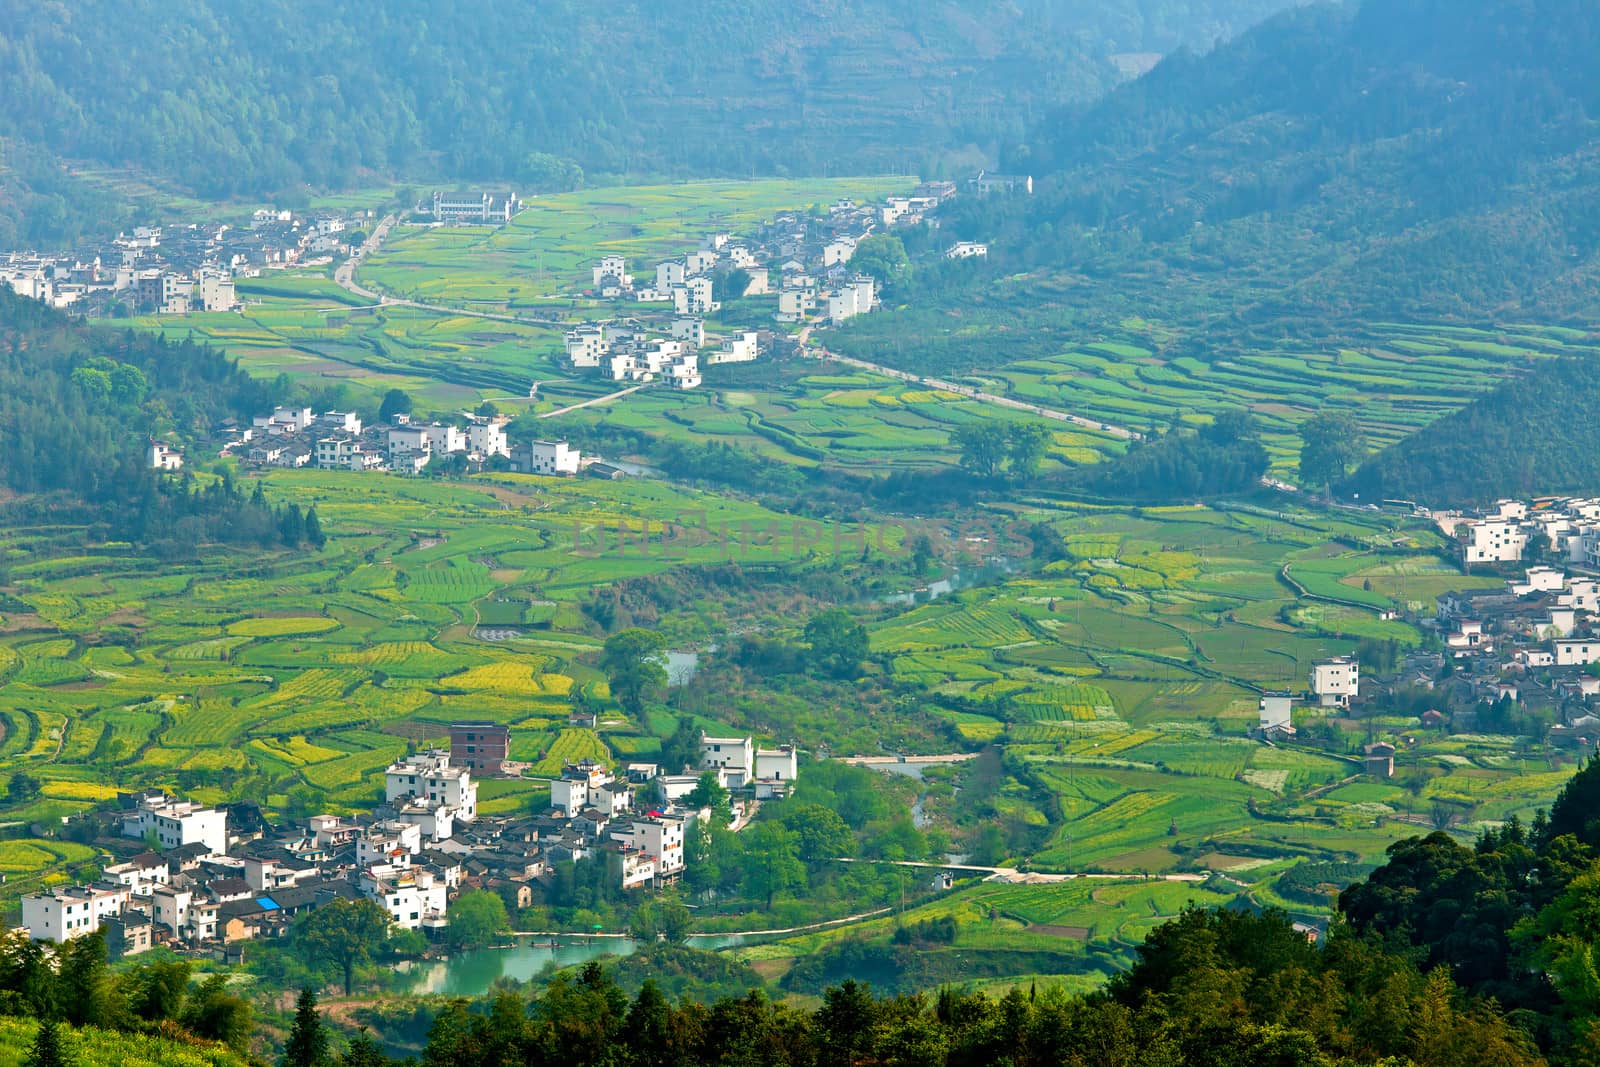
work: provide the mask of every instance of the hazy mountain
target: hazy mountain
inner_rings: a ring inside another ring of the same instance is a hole
[[[0,117],[12,167],[35,193],[63,193],[57,159],[136,167],[202,196],[273,192],[303,184],[343,185],[369,176],[484,178],[556,187],[572,180],[574,170],[636,174],[844,173],[974,166],[1065,101],[1095,98],[1143,56],[1236,32],[1291,0],[856,0],[709,0],[694,4],[579,3],[574,0],[333,0],[313,5],[284,0],[23,2],[0,0],[0,97],[10,102]],[[23,228],[49,231],[63,204],[33,203]]]

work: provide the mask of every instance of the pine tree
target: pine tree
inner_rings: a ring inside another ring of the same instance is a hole
[[[326,542],[326,538],[322,530],[315,505],[312,505],[305,515],[304,520],[304,532],[306,542],[316,549],[322,549]]]
[[[46,1020],[41,1024],[27,1058],[23,1062],[24,1067],[64,1067],[71,1062],[64,1051],[57,1025],[54,1021]]]
[[[304,988],[299,992],[294,1019],[281,1062],[281,1067],[326,1067],[329,1062],[329,1047],[328,1036],[317,1008],[317,997],[310,988]]]

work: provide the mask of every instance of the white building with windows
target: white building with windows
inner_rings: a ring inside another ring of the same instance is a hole
[[[24,897],[22,901],[22,924],[33,940],[61,943],[97,932],[106,919],[120,915],[131,897],[131,891],[125,886],[96,885],[54,888],[44,893]]]
[[[592,284],[595,289],[602,289],[609,278],[618,287],[624,289],[632,289],[634,282],[633,276],[627,272],[625,257],[613,254],[602,257],[592,268]]]
[[[759,332],[747,331],[736,336],[725,339],[717,350],[711,353],[708,359],[709,364],[716,365],[720,364],[754,362],[759,356]]]
[[[1346,706],[1359,693],[1359,665],[1352,657],[1337,657],[1314,664],[1310,677],[1311,692],[1318,698],[1320,705],[1325,707]]]
[[[580,468],[581,452],[573,448],[565,441],[545,441],[533,440],[517,447],[511,454],[513,468],[523,473],[553,476],[575,476]]]
[[[470,450],[484,458],[497,455],[510,458],[510,450],[503,420],[497,419],[476,421],[467,427],[466,439]]]
[[[754,746],[751,738],[713,737],[702,733],[700,746],[701,754],[700,765],[702,769],[716,770],[720,780],[725,787],[731,789],[740,787],[753,776],[754,764]]]
[[[989,251],[987,244],[975,242],[958,242],[944,253],[944,258],[948,260],[955,260],[975,258],[987,258]]]
[[[158,471],[173,472],[180,470],[183,465],[183,457],[179,452],[163,443],[151,440],[148,445],[147,452],[147,466]]]
[[[144,798],[135,810],[124,816],[122,833],[126,837],[144,839],[152,835],[159,848],[170,849],[196,843],[204,844],[215,855],[226,855],[228,839],[226,812],[159,795]]]
[[[797,752],[794,746],[785,744],[773,749],[756,749],[754,761],[754,779],[793,782],[798,776]]]
[[[447,926],[448,889],[443,879],[435,878],[432,872],[379,864],[362,872],[360,883],[363,894],[387,910],[395,927],[411,930],[427,928],[438,929]]]
[[[452,809],[455,819],[468,823],[476,818],[477,788],[468,769],[451,766],[447,752],[431,751],[404,758],[386,769],[386,802],[393,803],[411,798],[434,801]]]
[[[1554,640],[1553,648],[1556,666],[1585,666],[1600,660],[1600,637],[1594,638],[1571,638]]]

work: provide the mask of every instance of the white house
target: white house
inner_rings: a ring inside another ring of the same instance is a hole
[[[361,891],[388,912],[394,925],[404,929],[417,930],[423,927],[442,928],[447,925],[448,891],[444,880],[435,878],[431,872],[403,867],[377,866],[364,871],[361,877]]]
[[[1556,666],[1583,666],[1600,660],[1600,638],[1570,638],[1554,640],[1553,645]]]
[[[634,280],[632,275],[628,274],[626,268],[626,259],[622,256],[613,254],[601,258],[592,268],[592,280],[594,288],[601,289],[608,278],[613,280],[620,288],[632,288]]]
[[[572,818],[587,807],[594,806],[594,797],[600,789],[612,780],[608,769],[593,760],[586,759],[578,763],[564,765],[561,776],[551,782],[551,805],[563,811],[568,818]]]
[[[1292,730],[1292,696],[1286,693],[1266,693],[1261,696],[1259,703],[1259,728],[1262,732]]]
[[[317,416],[315,420],[315,426],[330,432],[359,435],[362,430],[362,421],[356,412],[327,411]]]
[[[655,288],[660,291],[669,291],[673,286],[682,284],[688,276],[684,261],[665,261],[657,265]]]
[[[148,897],[159,887],[168,884],[170,879],[170,868],[166,859],[156,853],[144,853],[125,862],[107,866],[102,873],[103,878],[126,888],[134,897]]]
[[[755,753],[753,778],[793,782],[798,776],[797,753],[793,745],[781,745],[775,749],[758,749]]]
[[[680,316],[701,316],[713,313],[721,306],[714,301],[713,284],[709,277],[691,277],[679,284],[673,285],[670,289],[676,314]]]
[[[855,238],[841,237],[824,246],[822,252],[822,262],[825,267],[845,264],[852,258],[856,250],[857,244]]]
[[[183,458],[181,454],[165,444],[153,440],[149,442],[147,453],[147,465],[153,469],[166,472],[179,471],[183,465]]]
[[[430,751],[404,758],[386,769],[386,801],[390,803],[411,797],[435,801],[454,810],[456,818],[465,822],[472,821],[476,816],[477,788],[468,769],[451,766],[447,752]]]
[[[698,348],[704,344],[706,335],[703,319],[691,316],[675,318],[669,326],[668,333],[672,338],[683,342],[686,346]]]
[[[956,260],[974,258],[987,258],[989,250],[986,244],[975,242],[958,242],[944,253],[944,258],[948,260]]]
[[[1310,677],[1311,690],[1323,707],[1348,706],[1350,699],[1359,693],[1359,664],[1350,657],[1337,657],[1332,659],[1316,663],[1312,669]]]
[[[702,249],[691,253],[686,257],[685,264],[687,275],[691,276],[702,275],[712,270],[716,265],[719,256],[715,250],[707,249]]]
[[[746,297],[765,295],[771,292],[769,271],[765,268],[745,267],[749,280],[741,296]]]
[[[166,927],[176,939],[198,943],[214,939],[217,934],[219,903],[196,897],[195,891],[168,886],[156,891],[152,898],[154,923]]]
[[[124,816],[122,833],[126,837],[142,839],[152,834],[161,849],[171,849],[194,843],[204,844],[215,855],[225,855],[228,847],[226,812],[159,795],[143,799],[134,811]]]
[[[754,746],[751,738],[711,737],[702,732],[700,745],[701,753],[700,765],[702,769],[716,769],[723,785],[728,788],[737,788],[751,778],[754,767]]]
[[[547,441],[533,440],[520,447],[512,457],[514,466],[524,473],[559,476],[568,476],[578,474],[582,452],[570,447],[566,441]]]
[[[703,383],[698,364],[698,356],[691,353],[683,356],[668,366],[664,371],[663,380],[669,387],[677,389],[689,389],[698,387]]]
[[[606,350],[607,344],[605,326],[596,324],[586,324],[567,332],[564,336],[568,361],[574,368],[591,368],[598,367]]]
[[[408,866],[411,858],[421,852],[423,845],[423,830],[417,823],[394,819],[377,823],[363,829],[356,841],[356,861],[358,866],[364,868],[376,865]]]
[[[684,869],[685,821],[678,818],[661,816],[633,820],[627,836],[627,843],[641,855],[653,859],[657,876],[672,877]]]
[[[759,333],[754,331],[746,331],[735,337],[725,339],[719,349],[709,355],[708,362],[713,365],[731,363],[755,362],[759,354]]]
[[[1527,528],[1518,520],[1499,518],[1461,522],[1456,529],[1463,561],[1467,564],[1482,562],[1515,562],[1521,560],[1529,540]]]
[[[510,453],[509,445],[504,427],[504,421],[496,420],[477,421],[468,426],[466,436],[470,450],[484,457],[499,455],[509,457]]]
[[[87,886],[58,887],[41,894],[25,896],[22,901],[22,923],[33,940],[61,943],[96,932],[106,919],[120,915],[132,895],[126,886]]]

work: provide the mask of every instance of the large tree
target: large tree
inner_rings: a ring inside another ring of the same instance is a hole
[[[600,665],[607,677],[613,697],[633,716],[642,713],[645,696],[667,684],[668,678],[664,663],[665,639],[659,632],[640,628],[629,628],[613,635],[605,641]]]
[[[370,963],[383,950],[388,938],[390,916],[381,906],[369,900],[337,899],[303,914],[295,922],[292,934],[295,944],[314,960],[337,966],[341,973],[345,996],[352,994],[354,974],[357,967]]]
[[[761,822],[743,832],[745,889],[753,896],[765,897],[768,910],[773,906],[776,895],[804,885],[806,871],[799,857],[800,837],[777,822]]]
[[[867,630],[843,609],[834,607],[810,619],[804,630],[804,638],[810,647],[809,659],[814,668],[830,676],[842,679],[855,677],[870,651]]]
[[[1365,434],[1354,416],[1345,412],[1324,411],[1301,425],[1302,448],[1299,467],[1301,485],[1308,487],[1330,487],[1341,480],[1366,452]]]
[[[486,890],[465,892],[450,904],[448,914],[448,937],[451,944],[458,948],[479,948],[493,944],[512,928],[503,899],[496,893]]]

